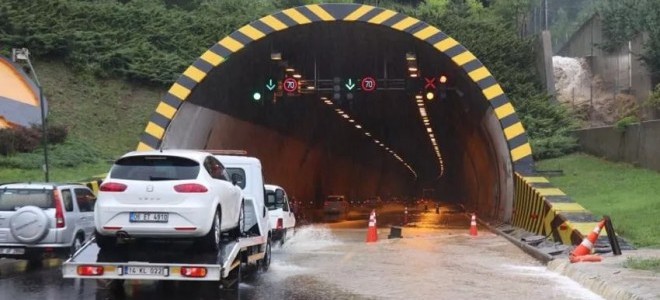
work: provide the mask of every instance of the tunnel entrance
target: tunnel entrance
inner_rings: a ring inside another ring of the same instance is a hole
[[[320,203],[328,194],[344,194],[351,200],[377,196],[382,198],[430,195],[440,200],[457,203],[485,218],[504,221],[511,220],[514,191],[514,172],[527,173],[532,167],[531,150],[523,127],[501,88],[480,61],[456,41],[438,29],[416,19],[391,11],[370,6],[349,4],[321,4],[289,9],[250,23],[222,40],[207,51],[183,73],[158,106],[142,136],[138,149],[175,148],[204,149],[243,149],[262,160],[266,181],[283,186],[298,199]]]

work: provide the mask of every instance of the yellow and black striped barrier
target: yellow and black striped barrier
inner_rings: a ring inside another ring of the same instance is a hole
[[[284,10],[262,18],[244,26],[221,40],[205,52],[191,65],[183,73],[171,87],[162,100],[157,106],[140,138],[137,150],[156,150],[162,143],[166,130],[180,107],[195,91],[211,71],[218,67],[230,58],[232,54],[244,49],[251,43],[258,41],[271,34],[295,27],[320,22],[358,22],[378,26],[405,33],[432,46],[441,54],[448,56],[458,69],[463,71],[482,93],[483,99],[492,107],[493,112],[500,122],[503,136],[506,138],[514,170],[520,172],[530,172],[533,164],[532,153],[526,132],[512,105],[499,84],[484,65],[469,51],[457,41],[439,29],[415,18],[390,10],[367,5],[351,4],[314,4]]]
[[[569,245],[576,245],[582,242],[583,237],[595,227],[599,221],[594,215],[579,204],[575,202],[559,189],[551,185],[547,178],[534,176],[525,176],[515,173],[515,194],[512,221],[513,225],[540,235],[550,236],[556,241]]]

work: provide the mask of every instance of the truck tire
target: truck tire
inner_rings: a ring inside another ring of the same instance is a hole
[[[101,249],[115,247],[117,238],[113,236],[105,236],[95,231],[95,241],[97,246]]]
[[[213,252],[218,251],[220,248],[221,234],[221,230],[220,226],[221,222],[221,213],[218,208],[215,213],[212,225],[210,230],[205,236],[201,238],[201,244],[203,249]]]
[[[269,237],[265,246],[265,254],[263,259],[259,260],[259,268],[260,268],[262,272],[267,272],[269,268],[271,261],[271,238]]]

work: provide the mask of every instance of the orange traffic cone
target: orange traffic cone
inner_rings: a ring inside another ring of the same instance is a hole
[[[476,219],[476,217],[475,213],[473,213],[471,218],[470,231],[470,235],[473,236],[477,236],[478,234]]]
[[[372,210],[370,217],[368,231],[366,241],[367,243],[376,242],[377,242],[378,239],[377,234],[376,219],[376,215],[375,210]]]
[[[598,262],[602,260],[601,256],[594,255],[590,255],[592,251],[598,237],[601,231],[604,226],[605,222],[604,220],[601,220],[589,235],[585,238],[583,240],[580,245],[577,246],[569,256],[570,263],[581,262]]]

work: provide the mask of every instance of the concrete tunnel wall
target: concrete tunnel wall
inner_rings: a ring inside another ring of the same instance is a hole
[[[294,160],[297,153],[304,153],[309,147],[263,128],[259,128],[213,111],[204,111],[185,102],[198,85],[202,83],[209,73],[250,43],[273,33],[282,31],[288,28],[315,22],[334,22],[339,21],[372,24],[405,33],[428,44],[440,54],[448,57],[471,85],[471,99],[481,99],[488,108],[483,115],[471,121],[472,125],[460,132],[457,139],[462,147],[454,148],[454,153],[446,155],[457,160],[459,170],[436,184],[437,189],[452,190],[452,184],[463,183],[460,192],[453,191],[467,208],[479,211],[483,216],[507,222],[511,216],[514,191],[511,187],[514,172],[528,174],[532,172],[531,149],[524,129],[501,87],[479,60],[459,43],[438,29],[416,19],[389,10],[365,5],[343,4],[320,4],[289,9],[260,19],[249,24],[221,40],[207,51],[189,67],[170,89],[151,118],[138,144],[138,150],[157,149],[163,142],[165,147],[183,147],[196,148],[200,145],[211,148],[240,146],[238,135],[232,135],[233,141],[226,139],[209,143],[209,136],[216,137],[227,131],[213,130],[217,126],[234,127],[241,131],[267,139],[278,145],[295,145],[289,150],[267,151],[261,148],[252,151],[268,160],[280,158],[274,152]],[[356,165],[357,161],[337,155],[340,167],[358,174],[372,174],[375,179],[365,184],[365,189],[375,186],[386,186],[401,191],[415,186],[401,179],[406,172],[376,157],[382,164]],[[314,153],[310,163],[304,167],[319,166],[320,161],[333,155],[323,154],[323,149],[312,149],[307,153]],[[333,176],[327,173],[329,185],[341,186],[348,177],[342,174]],[[315,188],[306,183],[291,183],[305,195]],[[464,184],[471,181],[475,184],[470,189]],[[283,170],[285,179],[291,171]],[[479,170],[487,170],[491,174],[485,175]],[[405,185],[399,189],[397,182]],[[263,163],[267,169],[270,163]],[[483,182],[492,183],[488,187]]]
[[[283,186],[291,196],[303,201],[314,201],[317,205],[328,194],[345,194],[349,199],[362,199],[367,196],[382,195],[411,195],[414,191],[414,182],[405,172],[410,172],[388,156],[375,151],[373,161],[362,161],[354,157],[343,157],[320,145],[311,145],[303,141],[283,134],[274,130],[187,102],[181,108],[173,121],[168,128],[167,137],[163,144],[163,148],[210,149],[233,149],[246,150],[248,155],[257,157],[261,160],[266,182]],[[336,136],[335,140],[350,141],[351,137]],[[191,123],[196,124],[194,128],[189,127]],[[348,147],[353,143],[346,143]]]

